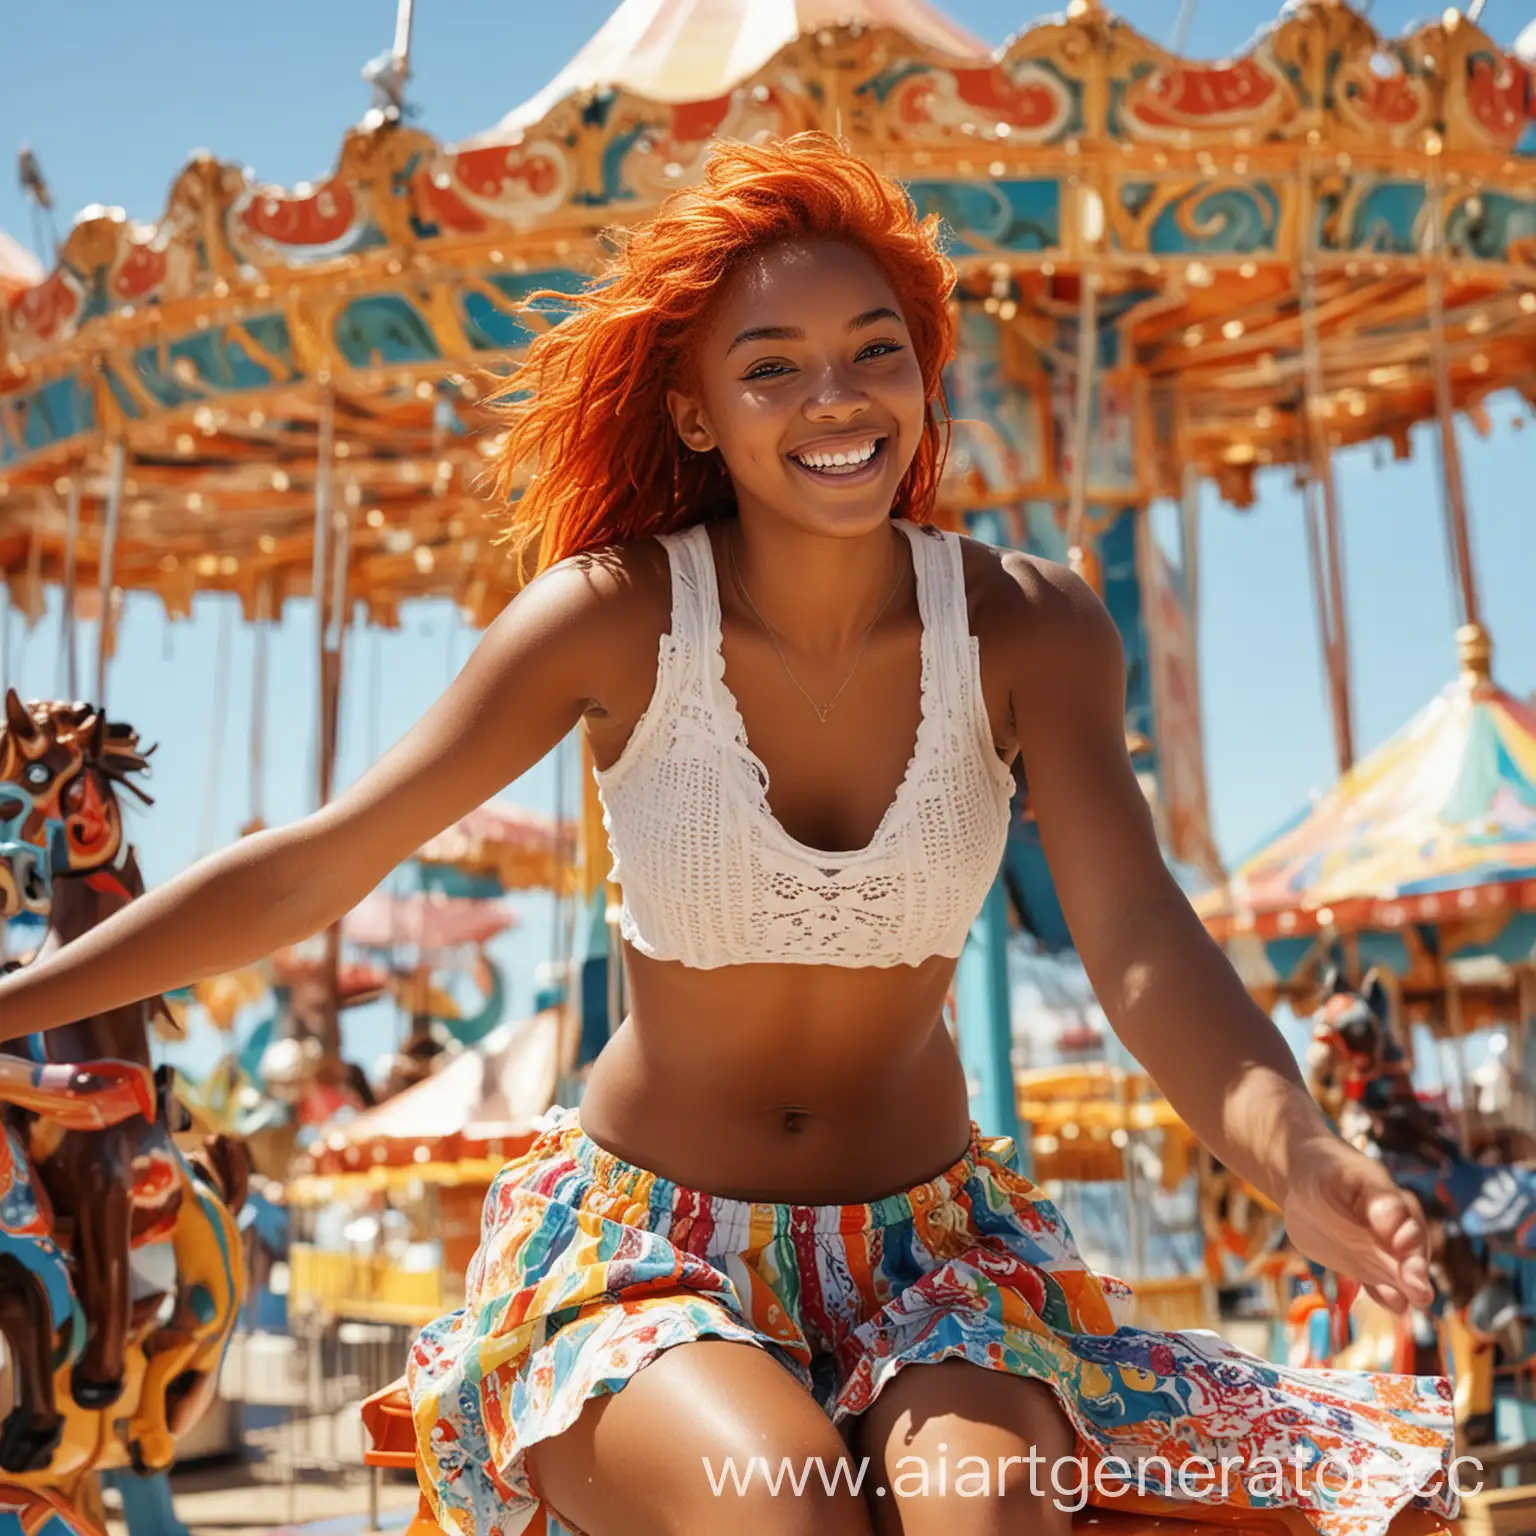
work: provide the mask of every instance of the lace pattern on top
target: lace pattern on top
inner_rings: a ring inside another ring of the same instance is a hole
[[[768,806],[768,769],[751,749],[736,700],[726,682],[715,566],[705,526],[660,537],[671,567],[672,629],[660,637],[654,694],[617,763],[596,775],[613,860],[612,877],[622,887],[621,933],[640,953],[705,969],[752,962],[874,966],[915,965],[934,955],[957,956],[999,866],[1007,831],[1013,776],[996,754],[980,684],[979,643],[969,632],[960,542],[955,535],[896,520],[911,544],[921,622],[921,719],[905,774],[872,839],[861,849],[837,852],[812,849],[787,833]]]

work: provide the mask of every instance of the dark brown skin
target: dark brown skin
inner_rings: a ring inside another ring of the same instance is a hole
[[[769,767],[771,811],[793,837],[834,851],[864,846],[886,810],[911,754],[918,718],[919,622],[909,555],[887,514],[922,427],[922,383],[896,296],[876,264],[849,246],[814,241],[778,247],[743,260],[698,340],[697,377],[670,399],[675,428],[695,451],[721,451],[737,488],[740,521],[713,527],[727,672],[754,750]],[[1389,1306],[1429,1302],[1422,1217],[1377,1167],[1327,1130],[1278,1031],[1254,1005],[1168,874],[1124,746],[1124,667],[1116,628],[1090,589],[1067,569],[967,541],[965,582],[996,749],[1006,762],[1022,754],[1048,855],[1083,963],[1116,1030],[1219,1159],[1282,1205],[1302,1252],[1364,1283]],[[0,985],[0,1034],[22,1033],[228,970],[327,927],[432,834],[524,772],[581,722],[600,766],[614,762],[650,698],[669,605],[665,555],[646,542],[563,563],[528,586],[492,625],[463,672],[426,718],[356,785],[309,819],[251,837],[197,864],[61,954]],[[595,1065],[580,1115],[598,1144],[679,1183],[721,1194],[806,1202],[863,1201],[904,1188],[951,1164],[967,1143],[969,1115],[959,1060],[939,1014],[954,962],[888,970],[766,965],[697,972],[626,952],[632,1012]],[[694,1531],[715,1525],[722,1511],[699,1470],[701,1454],[838,1455],[838,1435],[776,1362],[749,1347],[707,1340],[668,1351],[618,1393],[591,1403],[571,1430],[529,1453],[535,1483],[558,1511],[594,1536]],[[1058,1407],[1040,1385],[949,1362],[902,1372],[860,1429],[857,1448],[875,1458],[1071,1445]],[[1054,1504],[1011,1486],[1003,1500],[726,1498],[734,1532],[979,1532],[1067,1528]],[[845,485],[816,480],[786,456],[824,439],[886,438],[874,470]],[[826,725],[820,724],[733,582],[725,538],[735,532],[741,576],[807,693],[824,703],[852,669],[864,633],[899,573],[902,581]]]

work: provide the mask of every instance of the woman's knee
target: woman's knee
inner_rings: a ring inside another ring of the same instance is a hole
[[[1038,1536],[1064,1536],[1071,1528],[1073,1512],[1084,1504],[1082,1478],[1087,1469],[1076,1454],[1076,1436],[1050,1389],[1039,1383],[1010,1377],[958,1360],[902,1371],[865,1415],[856,1433],[856,1444],[883,1473],[887,1495],[871,1502],[879,1536],[1000,1536],[1026,1529]]]
[[[870,1518],[857,1491],[857,1473],[844,1442],[809,1393],[771,1355],[750,1345],[708,1339],[671,1348],[638,1372],[618,1393],[591,1400],[570,1430],[530,1447],[527,1467],[533,1487],[554,1512],[591,1536],[692,1536],[700,1530],[721,1529],[743,1536],[871,1536]]]

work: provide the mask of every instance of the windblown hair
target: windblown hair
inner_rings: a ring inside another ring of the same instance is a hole
[[[527,308],[557,303],[570,309],[566,319],[534,338],[522,363],[492,402],[508,426],[493,472],[497,498],[510,506],[508,539],[530,577],[570,555],[728,515],[735,507],[734,491],[719,452],[695,453],[681,442],[666,406],[667,390],[686,387],[701,324],[737,264],[754,251],[791,239],[834,238],[856,244],[880,266],[899,298],[922,375],[928,405],[921,441],[893,502],[892,515],[923,523],[932,519],[946,437],[935,407],[956,334],[949,302],[956,272],[940,248],[938,215],[920,221],[907,194],[826,134],[804,133],[768,146],[722,143],[711,153],[702,186],[673,193],[649,223],[614,234],[618,253],[610,270],[594,287],[575,295],[544,291],[529,296]]]

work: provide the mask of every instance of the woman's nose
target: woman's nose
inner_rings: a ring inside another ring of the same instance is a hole
[[[868,396],[846,370],[835,364],[829,364],[816,375],[806,404],[806,413],[812,420],[827,421],[843,421],[852,419],[867,409],[869,402]]]

